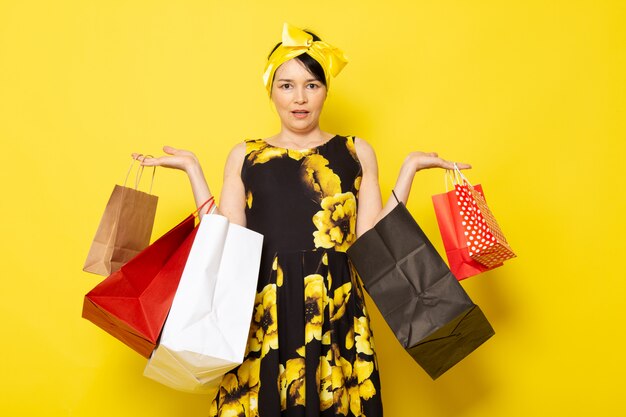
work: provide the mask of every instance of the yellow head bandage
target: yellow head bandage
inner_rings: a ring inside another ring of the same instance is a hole
[[[326,80],[326,86],[329,87],[331,75],[336,77],[347,63],[347,60],[342,51],[323,41],[314,41],[312,35],[285,22],[283,29],[282,38],[282,44],[270,55],[264,71],[263,80],[267,90],[270,95],[275,71],[281,65],[285,62],[302,54],[307,53],[321,65],[324,71]]]

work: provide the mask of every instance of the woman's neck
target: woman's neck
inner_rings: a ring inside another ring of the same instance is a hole
[[[272,143],[279,146],[301,148],[308,148],[320,145],[333,137],[333,135],[327,132],[322,131],[319,127],[306,132],[298,132],[282,128],[280,132],[269,139]]]

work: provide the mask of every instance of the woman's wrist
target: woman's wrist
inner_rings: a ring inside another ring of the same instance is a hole
[[[190,177],[199,175],[203,175],[203,172],[200,164],[198,160],[195,156],[190,156],[184,167],[184,170]]]
[[[401,171],[404,172],[405,170],[407,175],[413,175],[418,171],[420,170],[418,158],[417,159],[413,153],[409,154],[409,156],[408,154],[403,163]]]
[[[408,179],[412,180],[416,172],[419,171],[418,162],[414,157],[413,159],[410,155],[405,158],[400,170],[399,177]]]

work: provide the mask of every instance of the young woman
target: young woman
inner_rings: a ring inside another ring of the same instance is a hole
[[[227,159],[218,212],[233,222],[264,234],[264,244],[256,298],[244,363],[224,376],[211,406],[210,416],[382,416],[381,390],[374,344],[360,281],[345,252],[354,241],[394,208],[397,203],[392,197],[382,206],[375,152],[365,140],[356,137],[331,134],[320,129],[319,120],[326,97],[331,75],[336,76],[346,63],[342,52],[310,33],[285,24],[282,41],[269,55],[264,81],[281,121],[281,131],[270,138],[246,140],[234,146]],[[184,170],[189,176],[196,203],[201,204],[212,196],[197,159],[192,152],[166,146],[162,157],[144,159],[143,165],[157,165]],[[437,167],[451,170],[454,164],[438,157],[436,153],[411,152],[404,161],[394,188],[399,199],[406,203],[415,173],[423,169]],[[457,164],[461,168],[470,168],[465,164]]]

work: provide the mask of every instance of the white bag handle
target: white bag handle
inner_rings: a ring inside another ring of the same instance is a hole
[[[461,185],[467,183],[470,187],[474,187],[461,171],[458,167],[456,162],[454,162],[453,165],[454,166],[453,170],[447,170],[444,178],[446,190],[447,193],[449,191],[448,186],[449,182],[453,183],[452,184],[452,189],[457,184]]]

